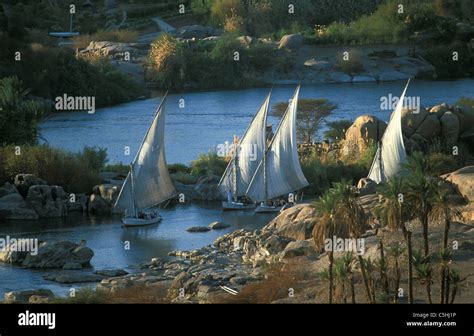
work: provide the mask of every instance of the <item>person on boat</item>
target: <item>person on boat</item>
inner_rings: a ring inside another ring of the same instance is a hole
[[[230,188],[227,192],[227,200],[230,204],[233,200],[233,196],[232,191]]]

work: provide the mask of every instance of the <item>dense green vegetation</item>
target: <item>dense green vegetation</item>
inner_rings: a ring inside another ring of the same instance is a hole
[[[38,134],[37,123],[42,116],[49,110],[43,103],[27,99],[29,90],[23,88],[21,81],[16,77],[7,77],[0,80],[0,145],[13,144],[17,145],[26,144],[32,144],[36,143]]]
[[[169,89],[177,89],[198,87],[202,89],[220,87],[228,88],[260,83],[257,74],[263,72],[273,64],[274,49],[264,44],[257,44],[246,49],[237,39],[235,34],[227,34],[216,42],[208,41],[201,41],[186,43],[180,43],[172,36],[164,34],[153,43],[149,58],[151,69],[148,73],[148,79],[156,83],[159,87]]]
[[[6,146],[0,147],[0,183],[8,182],[12,182],[16,174],[23,173],[29,173],[39,177],[45,180],[52,185],[59,185],[69,192],[84,192],[89,193],[93,186],[100,183],[99,172],[104,166],[107,160],[107,155],[104,149],[92,147],[85,147],[81,152],[75,153],[71,153],[58,149],[45,146],[36,146],[24,145],[19,147],[11,146]]]
[[[54,100],[55,97],[65,94],[72,96],[95,96],[97,107],[123,103],[142,95],[143,91],[134,81],[114,68],[106,61],[91,64],[75,57],[71,49],[47,48],[37,44],[27,44],[0,33],[0,72],[0,78],[15,75],[21,79],[25,87],[29,88],[32,95]],[[14,57],[16,51],[21,52],[21,61],[16,61]]]

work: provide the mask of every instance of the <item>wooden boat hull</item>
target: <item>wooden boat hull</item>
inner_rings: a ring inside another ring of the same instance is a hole
[[[122,222],[124,227],[131,227],[144,226],[156,224],[160,222],[161,222],[161,215],[157,217],[148,219],[137,218],[133,217],[124,217],[122,218]]]
[[[244,204],[240,202],[227,202],[225,201],[221,203],[224,211],[246,210],[248,210],[255,209],[255,205],[254,203]]]
[[[256,207],[255,212],[256,213],[272,213],[281,212],[279,211],[283,208],[280,206],[274,206],[260,205]]]

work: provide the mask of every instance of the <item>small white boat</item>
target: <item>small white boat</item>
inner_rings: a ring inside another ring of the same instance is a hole
[[[255,210],[255,213],[271,213],[280,212],[283,207],[281,206],[276,206],[262,205],[258,205]]]
[[[224,201],[223,200],[222,205],[224,211],[240,210],[244,210],[255,209],[255,203],[247,203],[245,204],[241,202],[230,202]]]
[[[124,182],[116,202],[115,207],[118,211],[125,214],[122,218],[123,227],[142,226],[156,224],[162,220],[157,210],[150,209],[176,196],[177,192],[170,177],[167,166],[165,157],[164,142],[165,113],[164,108],[166,94],[157,110],[157,111],[134,160],[130,165],[130,170]]]
[[[145,218],[128,217],[124,217],[122,218],[122,222],[124,227],[130,227],[143,226],[155,224],[161,222],[162,217],[158,214],[154,215],[155,214],[150,214],[150,216],[145,216]]]

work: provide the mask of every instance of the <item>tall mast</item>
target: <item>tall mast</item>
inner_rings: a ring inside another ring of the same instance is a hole
[[[136,218],[138,218],[137,206],[136,203],[135,194],[134,179],[133,168],[133,164],[131,164],[130,167],[130,172],[131,190],[131,194],[133,206],[133,216]]]

